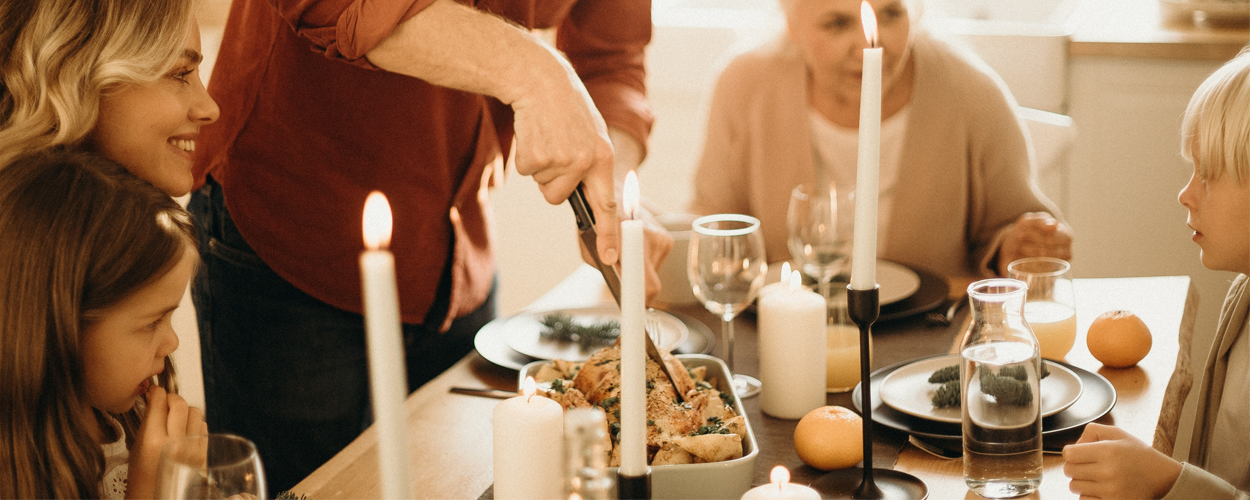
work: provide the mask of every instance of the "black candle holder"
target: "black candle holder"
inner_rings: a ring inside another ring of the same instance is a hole
[[[871,328],[879,316],[879,286],[875,285],[871,290],[857,290],[848,285],[848,316],[857,324],[860,333],[861,401],[863,428],[863,466],[833,471],[821,477],[810,485],[826,498],[911,500],[927,498],[927,487],[920,479],[906,473],[889,469],[877,469],[873,467],[872,432],[873,425],[872,414],[870,336]]]
[[[629,476],[618,473],[617,484],[617,498],[621,500],[649,500],[652,498],[651,483],[651,472],[649,466],[643,475],[637,476]]]

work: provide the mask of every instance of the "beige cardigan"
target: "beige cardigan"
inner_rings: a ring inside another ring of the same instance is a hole
[[[1025,212],[1044,211],[1059,217],[1057,209],[1037,188],[1032,154],[1022,120],[1013,112],[1017,105],[1001,80],[983,63],[970,54],[919,32],[914,41],[915,79],[896,190],[888,235],[877,254],[882,258],[952,276],[986,276],[1005,227]],[[815,181],[812,139],[809,130],[806,67],[799,54],[785,43],[773,42],[733,57],[719,76],[711,102],[703,153],[696,172],[692,213],[744,213],[760,218],[770,262],[791,258],[786,245],[786,214],[791,190],[798,184]]]
[[[1223,393],[1229,350],[1239,335],[1247,334],[1247,317],[1250,313],[1250,277],[1239,275],[1234,281],[1225,299],[1211,350],[1205,365],[1203,379],[1200,389],[1195,423],[1188,460],[1176,482],[1164,499],[1250,499],[1250,494],[1238,490],[1227,482],[1201,469],[1212,459],[1237,461],[1250,467],[1250,449],[1240,456],[1228,457],[1207,457],[1207,446],[1213,429]]]

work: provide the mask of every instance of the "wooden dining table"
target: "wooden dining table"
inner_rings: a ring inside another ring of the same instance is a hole
[[[1187,276],[1076,279],[1078,340],[1064,360],[1069,364],[1103,376],[1116,389],[1115,407],[1095,422],[1119,426],[1148,443],[1153,440],[1166,390],[1180,351],[1178,336],[1192,330],[1198,298]],[[455,386],[517,390],[517,371],[496,365],[474,351],[436,378],[412,392],[406,402],[410,456],[409,479],[417,499],[475,499],[492,497],[492,411],[500,400],[449,392]],[[320,500],[340,498],[380,498],[376,427],[370,427],[348,446],[292,489],[293,493]],[[962,474],[962,460],[941,458],[915,447],[904,432],[875,424],[872,438],[874,466],[906,472],[924,481],[931,499],[980,498],[967,489]],[[966,307],[949,327],[931,326],[921,314],[874,325],[872,369],[912,359],[954,352],[967,323]],[[1085,347],[1085,333],[1096,316],[1111,310],[1129,310],[1141,318],[1152,331],[1153,343],[1149,354],[1134,367],[1119,369],[1103,367]],[[751,485],[768,484],[770,469],[781,464],[791,470],[792,482],[811,484],[826,473],[803,464],[793,449],[793,432],[798,420],[777,419],[761,413],[758,398],[744,399],[748,422],[760,443]],[[537,311],[611,304],[612,300],[596,269],[584,265],[526,308]],[[745,314],[736,319],[735,371],[758,376],[757,338],[754,315]],[[1043,479],[1038,491],[1024,498],[1075,498],[1062,471],[1062,455],[1049,453],[1043,456]],[[696,319],[719,334],[719,319],[695,304],[668,309]],[[1079,438],[1080,428],[1047,438],[1047,448],[1056,448]],[[828,394],[828,404],[853,408],[850,393]],[[952,298],[959,296],[972,279],[949,279]]]

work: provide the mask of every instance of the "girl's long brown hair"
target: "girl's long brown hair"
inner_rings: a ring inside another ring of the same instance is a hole
[[[0,498],[86,498],[99,496],[104,463],[101,446],[90,437],[89,425],[99,425],[83,399],[84,383],[79,339],[85,324],[171,269],[196,237],[188,214],[171,198],[110,160],[90,153],[52,150],[20,158],[0,171]],[[140,415],[137,408],[118,416],[132,438]]]

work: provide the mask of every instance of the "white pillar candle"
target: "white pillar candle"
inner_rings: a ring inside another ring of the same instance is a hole
[[[647,474],[645,365],[646,361],[645,334],[645,288],[643,222],[635,218],[639,203],[640,194],[636,175],[631,170],[626,177],[623,190],[623,201],[627,216],[621,223],[621,377],[621,433],[620,437],[621,455],[619,474],[634,477]]]
[[[790,263],[787,261],[782,263],[779,282],[770,283],[761,288],[758,297],[763,297],[775,291],[788,288],[788,277],[791,273],[791,268]]]
[[[875,273],[876,257],[880,142],[881,111],[882,49],[876,46],[877,36],[876,19],[870,4],[865,0],[861,4],[861,17],[870,47],[863,50],[862,79],[858,136],[858,154],[851,287],[857,290],[872,290],[876,285]]]
[[[522,499],[531,500],[554,500],[562,497],[564,491],[562,457],[563,429],[563,411],[560,405],[551,399],[534,395],[536,391],[533,378],[528,376],[522,389],[523,395],[500,402],[493,411],[493,444],[494,498],[502,500]]]
[[[826,302],[822,296],[801,286],[800,273],[795,270],[787,280],[787,287],[760,298],[758,309],[760,376],[761,385],[769,389],[760,392],[760,407],[763,412],[774,417],[788,419],[799,419],[812,410],[826,404]]]
[[[392,219],[389,205],[383,193],[375,191],[367,196],[363,217],[363,232],[366,249],[360,256],[359,263],[361,271],[363,309],[365,321],[372,404],[377,434],[379,465],[383,498],[407,499],[412,497],[408,474],[410,466],[404,402],[407,396],[406,376],[394,257],[387,249],[392,232]]]
[[[772,471],[770,475],[771,483],[756,487],[746,492],[740,499],[744,500],[821,500],[821,496],[817,491],[809,487],[789,482],[790,474],[784,466],[778,465]]]

